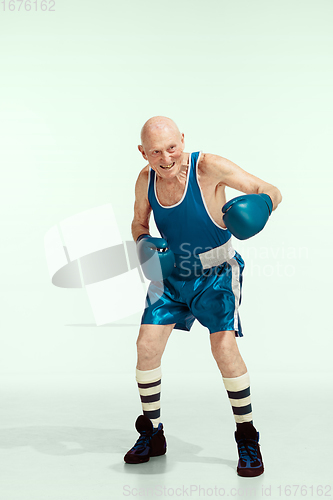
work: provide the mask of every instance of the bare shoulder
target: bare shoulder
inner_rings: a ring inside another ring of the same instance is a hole
[[[148,194],[147,193],[148,187],[149,171],[149,167],[147,164],[140,172],[137,179],[135,187],[135,191],[136,197],[143,197],[147,198]]]
[[[209,178],[219,186],[223,185],[248,194],[266,193],[270,196],[273,202],[273,210],[275,210],[276,206],[281,202],[282,198],[280,191],[274,186],[242,169],[241,167],[229,160],[221,156],[209,154],[203,154],[199,164],[200,171],[203,178]]]
[[[148,216],[151,211],[151,207],[148,198],[148,189],[149,169],[148,165],[142,169],[139,174],[135,186],[135,202],[134,206],[135,218],[145,221],[147,220]]]
[[[146,165],[140,172],[137,181],[143,182],[146,181],[148,182],[149,172],[149,165]]]
[[[223,182],[224,177],[228,176],[230,173],[232,162],[218,155],[207,153],[202,153],[199,162],[198,166],[199,172],[202,177],[209,177],[212,181],[216,181],[217,184]]]
[[[200,157],[199,166],[200,170],[204,173],[214,174],[214,172],[217,176],[221,174],[221,170],[224,170],[227,174],[229,170],[232,162],[221,156],[208,153],[202,153]]]

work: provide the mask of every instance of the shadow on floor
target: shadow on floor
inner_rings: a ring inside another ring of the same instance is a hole
[[[0,429],[0,448],[10,449],[20,447],[29,447],[37,452],[49,455],[67,456],[80,455],[87,453],[106,454],[119,454],[119,461],[109,468],[126,474],[160,474],[173,468],[178,462],[187,463],[219,464],[228,466],[235,470],[236,461],[227,460],[222,458],[198,456],[203,449],[195,444],[183,441],[177,437],[171,435],[167,436],[168,451],[165,456],[152,458],[147,464],[133,465],[123,463],[123,456],[134,443],[137,435],[133,437],[128,431],[121,429],[104,429],[80,427],[36,426]]]

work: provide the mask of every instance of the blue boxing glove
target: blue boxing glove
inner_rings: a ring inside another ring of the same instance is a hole
[[[175,259],[174,254],[168,247],[167,241],[163,238],[152,237],[147,234],[141,234],[137,240],[137,253],[144,274],[147,279],[154,281],[160,281],[170,276],[174,269]]]
[[[224,224],[235,237],[241,240],[248,239],[261,231],[264,227],[272,211],[273,206],[271,198],[267,194],[262,193],[258,194],[252,194],[239,196],[232,199],[223,206],[222,211],[225,215],[223,217]]]

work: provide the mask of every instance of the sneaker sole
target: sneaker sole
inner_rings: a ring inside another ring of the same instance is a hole
[[[156,454],[152,454],[150,455],[151,457],[162,456],[166,454],[166,449],[164,452]]]
[[[143,458],[139,460],[138,460],[133,457],[133,459],[129,457],[130,458],[124,458],[125,463],[130,464],[139,464],[148,462],[150,458],[150,456]]]
[[[256,477],[264,473],[264,467],[261,467],[263,468],[253,469],[243,469],[239,470],[237,467],[237,474],[242,477]]]

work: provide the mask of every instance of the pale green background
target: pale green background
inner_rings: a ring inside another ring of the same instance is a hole
[[[141,125],[151,116],[161,114],[172,117],[185,134],[187,151],[203,150],[227,157],[248,171],[281,188],[284,199],[263,232],[251,240],[233,245],[242,253],[247,263],[241,316],[245,337],[238,342],[251,373],[270,371],[330,371],[332,342],[331,307],[331,276],[332,218],[331,202],[332,170],[332,23],[333,5],[331,1],[160,1],[85,2],[56,0],[56,12],[0,12],[0,74],[1,256],[1,329],[0,372],[134,372],[135,345],[140,313],[113,325],[96,328],[85,291],[54,288],[49,279],[43,244],[44,235],[51,226],[72,215],[106,203],[113,205],[123,239],[129,239],[135,180],[144,163],[137,150]],[[163,361],[165,370],[217,370],[209,351],[208,332],[197,323],[190,333],[174,331]],[[238,194],[228,190],[228,198]]]

